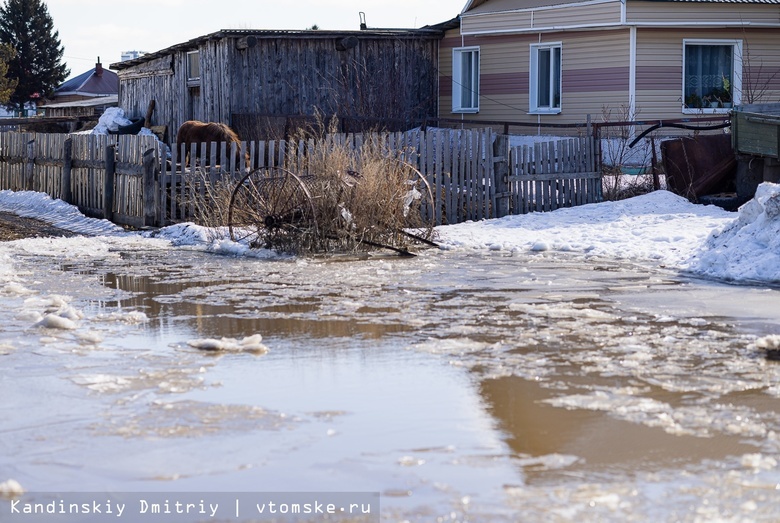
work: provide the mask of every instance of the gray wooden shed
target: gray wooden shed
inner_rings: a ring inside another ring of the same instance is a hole
[[[419,125],[420,119],[437,115],[438,76],[437,71],[439,41],[444,33],[436,28],[395,30],[323,31],[222,30],[128,61],[111,64],[119,77],[119,105],[129,117],[144,117],[151,100],[155,101],[152,125],[166,125],[172,140],[180,124],[190,119],[228,123],[236,128],[243,139],[278,138],[287,116],[320,114],[377,119],[400,119]]]

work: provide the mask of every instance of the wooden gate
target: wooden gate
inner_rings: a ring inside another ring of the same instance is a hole
[[[509,213],[514,214],[547,211],[602,201],[601,174],[597,164],[594,140],[590,138],[571,138],[514,147],[510,149],[509,160]]]

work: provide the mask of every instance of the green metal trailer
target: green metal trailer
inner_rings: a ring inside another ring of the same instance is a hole
[[[732,145],[738,161],[737,170],[737,193],[742,201],[752,198],[758,185],[763,182],[780,183],[780,102],[770,104],[749,104],[738,106],[733,110],[731,122]]]

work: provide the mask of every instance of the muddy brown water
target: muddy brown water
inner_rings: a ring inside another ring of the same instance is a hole
[[[350,261],[241,259],[185,250],[126,249],[118,258],[57,260],[20,254],[16,260],[37,300],[60,294],[83,315],[72,332],[35,328],[21,317],[37,303],[23,296],[9,298],[0,344],[3,354],[0,481],[11,476],[32,491],[343,491],[380,492],[383,521],[780,521],[779,432],[780,367],[766,360],[756,341],[780,333],[780,290],[765,287],[728,285],[625,264],[560,255],[511,256],[431,251],[411,260],[390,258]],[[201,352],[187,343],[202,338],[239,340],[260,333],[269,353]]]

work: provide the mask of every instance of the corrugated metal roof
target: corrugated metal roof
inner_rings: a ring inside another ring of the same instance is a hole
[[[348,31],[324,30],[263,30],[241,29],[225,29],[209,34],[154,52],[145,54],[139,58],[111,64],[110,69],[121,70],[165,56],[176,52],[194,49],[204,42],[231,37],[237,37],[252,36],[263,39],[296,38],[327,39],[342,38],[348,36],[354,36],[359,38],[392,39],[442,38],[444,31],[436,26],[431,26],[418,29],[374,29]]]

